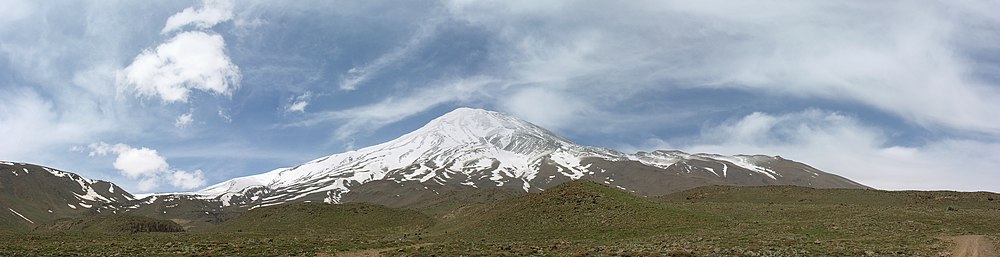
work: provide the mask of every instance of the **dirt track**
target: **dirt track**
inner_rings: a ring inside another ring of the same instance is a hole
[[[994,245],[985,237],[981,235],[965,235],[961,236],[956,236],[951,239],[957,243],[952,253],[951,257],[998,257],[994,249]]]

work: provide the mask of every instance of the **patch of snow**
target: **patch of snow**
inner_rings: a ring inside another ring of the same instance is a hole
[[[31,223],[33,224],[36,223],[32,221],[16,211],[10,208],[7,209],[12,212],[14,214]]]
[[[563,151],[558,151],[550,154],[550,159],[557,164],[563,167],[565,167],[567,172],[563,173],[563,169],[557,166],[557,170],[566,176],[574,180],[581,178],[588,171],[587,169],[591,165],[581,166],[579,158],[567,152]]]
[[[249,210],[251,210],[262,207],[272,206],[282,204],[279,202],[275,202],[277,203],[269,203],[256,205],[250,208]]]
[[[70,208],[75,209],[77,209],[77,207],[71,204],[67,204]]]
[[[712,168],[710,167],[705,167],[703,168],[711,172],[717,176],[722,177],[722,175],[721,175]]]
[[[663,169],[667,169],[674,164],[686,158],[687,155],[682,155],[675,151],[655,151],[651,153],[641,152],[635,154],[627,155],[627,158],[630,160],[637,161],[645,165],[656,167]]]
[[[781,176],[777,172],[757,165],[761,158],[768,158],[770,157],[747,156],[740,155],[734,156],[712,155],[701,155],[703,156],[723,161],[729,162],[742,168],[766,175],[770,178],[776,180],[776,176]]]

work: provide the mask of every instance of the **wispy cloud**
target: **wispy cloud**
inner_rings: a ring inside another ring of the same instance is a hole
[[[1000,123],[989,110],[1000,109],[1000,103],[992,100],[1000,96],[995,82],[976,77],[977,70],[983,68],[977,54],[969,55],[963,48],[983,41],[970,35],[989,35],[980,24],[997,20],[978,10],[1000,7],[983,1],[920,3],[901,1],[832,3],[824,1],[802,1],[779,3],[768,1],[745,1],[737,3],[726,1],[634,1],[627,3],[570,4],[564,1],[549,1],[543,4],[520,1],[449,1],[449,9],[454,17],[494,31],[509,45],[509,71],[513,81],[577,94],[572,98],[594,100],[595,95],[612,95],[626,99],[654,90],[698,88],[730,88],[755,92],[764,91],[779,97],[820,98],[859,103],[893,114],[921,126],[994,133],[1000,132]]]
[[[721,153],[729,154],[764,153],[777,154],[789,159],[803,162],[823,170],[847,177],[877,188],[886,189],[936,189],[1000,191],[1000,187],[982,181],[994,181],[1000,179],[1000,174],[992,171],[996,163],[1000,163],[1000,144],[948,138],[939,139],[912,146],[889,144],[889,133],[877,127],[862,123],[853,117],[839,113],[812,109],[795,113],[776,114],[754,113],[733,121],[707,126],[699,137],[682,143],[681,148],[693,152]]]
[[[371,104],[344,110],[320,112],[312,115],[306,120],[288,125],[295,127],[306,126],[334,122],[343,123],[334,131],[334,139],[343,140],[355,135],[362,131],[371,131],[445,103],[457,103],[469,101],[478,97],[484,87],[494,85],[495,79],[482,77],[469,79],[458,79],[441,83],[442,86],[430,87],[399,95]]]
[[[291,113],[292,112],[297,112],[301,113],[305,112],[305,108],[307,107],[313,96],[312,92],[307,91],[301,95],[293,97],[289,99],[289,103],[285,106],[285,112]]]
[[[222,118],[226,123],[231,123],[232,121],[232,116],[222,109],[219,109],[217,113],[218,117]]]
[[[194,121],[192,112],[191,112],[180,115],[175,121],[175,127],[180,128],[184,128],[188,126]]]
[[[5,23],[16,21],[22,19],[27,16],[34,12],[34,7],[30,1],[18,0],[9,0],[4,2],[4,8],[0,9],[0,28],[6,25]]]
[[[203,0],[201,8],[196,9],[192,7],[187,8],[180,12],[169,17],[164,27],[161,31],[161,34],[166,34],[175,31],[180,30],[185,26],[190,25],[200,29],[208,29],[222,22],[228,21],[233,19],[233,12],[234,4],[232,0]]]
[[[421,47],[428,39],[435,35],[437,25],[437,21],[425,22],[423,26],[412,35],[409,40],[398,47],[380,56],[371,62],[351,68],[341,81],[340,89],[349,91],[357,89],[357,87],[371,78],[371,77],[376,76],[384,69],[393,65],[397,65],[399,61],[406,58]]]

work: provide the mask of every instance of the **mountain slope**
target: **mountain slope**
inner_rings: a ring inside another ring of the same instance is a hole
[[[56,231],[82,231],[94,233],[126,233],[149,232],[184,232],[182,226],[171,221],[140,216],[124,214],[115,214],[111,215],[96,215],[75,219],[68,218],[56,220],[53,224],[43,227],[47,230]]]
[[[469,239],[484,238],[488,239],[505,238],[522,240],[543,239],[551,239],[555,235],[562,239],[617,239],[690,229],[696,218],[702,224],[713,222],[711,215],[682,210],[654,202],[638,196],[585,180],[578,180],[564,183],[544,192],[535,193],[487,204],[462,208],[447,216],[441,224],[435,227],[433,232]]]
[[[113,183],[103,181],[84,178],[76,174],[36,165],[23,163],[0,162],[0,219],[6,227],[18,227],[25,228],[43,224],[64,217],[73,217],[85,214],[98,213],[117,213],[120,208],[115,204],[134,200],[133,196]]]
[[[355,203],[335,205],[316,203],[292,203],[283,205],[258,208],[249,211],[214,228],[214,231],[258,233],[269,233],[292,232],[298,234],[324,234],[328,235],[341,234],[351,235],[358,234],[403,233],[416,231],[433,224],[433,219],[417,211],[404,209],[397,209],[364,203]]]
[[[389,142],[361,149],[320,158],[298,166],[278,169],[262,174],[238,178],[214,185],[193,194],[200,198],[217,200],[226,206],[263,206],[295,201],[321,201],[335,203],[341,202],[344,194],[363,184],[375,181],[418,182],[415,187],[438,195],[440,188],[458,185],[476,188],[498,188],[528,192],[537,192],[570,180],[587,179],[641,195],[660,195],[705,185],[796,185],[824,188],[867,188],[862,185],[844,178],[820,171],[807,165],[777,157],[763,156],[727,156],[707,154],[690,154],[677,151],[660,151],[626,154],[608,149],[578,145],[536,125],[501,113],[476,109],[460,108],[431,121],[423,127]]]

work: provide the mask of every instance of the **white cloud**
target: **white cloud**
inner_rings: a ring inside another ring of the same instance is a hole
[[[109,144],[102,142],[98,143],[92,143],[87,147],[91,149],[90,156],[102,156],[112,154],[117,155],[113,165],[120,173],[130,179],[139,179],[137,186],[140,191],[149,191],[154,189],[159,186],[159,182],[163,180],[168,181],[171,185],[185,189],[191,189],[205,185],[204,175],[202,171],[198,170],[191,172],[180,170],[172,169],[165,159],[155,150],[144,147],[140,148],[135,148],[125,144]]]
[[[305,111],[305,107],[307,106],[309,102],[307,101],[301,100],[303,101],[297,101],[291,104],[286,108],[287,112],[303,112]]]
[[[126,176],[133,179],[142,176],[152,176],[161,171],[167,170],[169,166],[164,158],[159,155],[156,150],[154,150],[143,147],[138,149],[130,148],[123,151],[117,152],[118,156],[114,162],[113,166],[120,171]]]
[[[543,88],[526,88],[513,94],[503,102],[502,108],[510,114],[551,130],[561,130],[565,125],[581,123],[581,120],[588,120],[592,118],[582,114],[590,112],[588,105],[578,99],[575,99],[575,95],[560,91],[551,90]]]
[[[305,112],[305,108],[308,106],[309,102],[313,96],[311,92],[306,92],[301,95],[294,97],[290,99],[290,103],[285,107],[285,112]]]
[[[219,35],[202,32],[181,32],[168,41],[160,45],[154,50],[147,49],[137,56],[129,66],[119,72],[117,84],[121,87],[131,87],[138,95],[147,97],[158,96],[165,102],[187,102],[190,91],[194,89],[217,94],[230,95],[232,91],[239,87],[240,75],[239,69],[225,53],[225,44],[223,38]]]
[[[26,161],[38,161],[37,156],[45,154],[55,148],[59,147],[68,142],[77,142],[89,140],[95,134],[108,130],[104,120],[90,113],[89,106],[82,105],[68,110],[62,109],[59,102],[44,97],[34,90],[18,88],[9,88],[4,91],[5,102],[0,105],[0,136],[0,144],[6,147],[0,147],[0,159]]]
[[[196,9],[190,7],[169,17],[164,27],[161,31],[161,34],[165,34],[182,29],[185,26],[191,25],[200,29],[208,29],[222,22],[228,21],[233,19],[233,12],[234,4],[232,0],[203,0],[201,8]]]
[[[88,147],[91,149],[90,156],[103,156],[109,154],[113,154],[117,155],[116,159],[113,164],[113,167],[120,171],[122,174],[131,179],[135,179],[141,177],[155,177],[159,174],[169,170],[169,166],[164,158],[155,150],[147,148],[136,148],[123,144],[116,144],[112,145],[103,142],[90,144]]]
[[[999,50],[987,45],[1000,34],[1000,20],[986,10],[1000,9],[1000,3],[993,1],[914,2],[910,1],[849,2],[809,1],[780,2],[768,1],[630,1],[626,3],[577,3],[569,1],[474,1],[456,0],[447,2],[447,8],[455,18],[494,32],[508,48],[504,55],[511,83],[560,90],[605,109],[613,109],[616,104],[655,90],[697,88],[730,88],[771,94],[775,97],[823,98],[852,103],[860,103],[898,116],[912,123],[933,129],[943,128],[1000,134],[1000,122],[992,111],[1000,108],[1000,91],[995,81],[979,78],[974,74],[990,74],[996,68],[976,59]],[[513,104],[503,99],[494,99],[500,103]]]
[[[194,113],[191,112],[179,115],[175,121],[175,127],[180,128],[184,128],[190,125],[193,121],[193,114]]]
[[[995,182],[1000,180],[1000,172],[995,172],[994,165],[1000,162],[1000,143],[980,142],[964,140],[942,139],[915,146],[896,145],[888,142],[887,135],[883,130],[858,122],[855,118],[838,113],[816,110],[808,110],[802,112],[778,115],[754,113],[737,120],[705,128],[701,136],[681,147],[685,151],[732,154],[771,154],[806,163],[822,170],[837,174],[880,189],[924,189],[979,190],[1000,191]]]
[[[170,181],[171,185],[188,190],[197,188],[205,185],[204,173],[200,170],[196,170],[192,172],[189,172],[177,170],[172,173],[168,176],[168,180]]]
[[[0,8],[0,28],[2,28],[6,23],[20,20],[30,15],[34,12],[34,7],[30,1],[18,0],[4,0],[3,3],[4,8]]]
[[[137,189],[141,192],[148,192],[153,190],[159,186],[160,182],[158,177],[149,177],[141,180],[137,183]]]

